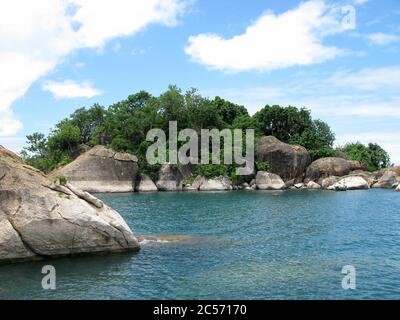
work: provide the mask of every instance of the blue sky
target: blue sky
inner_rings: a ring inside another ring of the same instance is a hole
[[[251,0],[151,0],[147,1],[107,0],[8,0],[2,2],[0,14],[0,70],[3,76],[0,82],[0,144],[17,151],[24,145],[26,135],[35,131],[46,132],[58,121],[66,117],[77,108],[97,103],[106,106],[140,90],[146,90],[157,96],[171,84],[176,84],[184,90],[194,86],[210,98],[217,95],[245,105],[252,114],[266,104],[294,105],[311,109],[314,117],[328,122],[337,136],[337,145],[350,141],[377,142],[389,151],[393,162],[400,164],[399,122],[400,118],[400,0],[285,1]]]

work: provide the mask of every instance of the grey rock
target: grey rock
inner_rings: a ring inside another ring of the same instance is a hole
[[[317,183],[313,181],[309,181],[307,184],[307,189],[312,189],[316,190],[317,189],[321,189],[321,185],[320,185]]]
[[[163,191],[182,191],[183,189],[183,179],[184,179],[182,174],[178,167],[175,165],[168,164],[164,164],[161,168],[159,174],[159,178],[156,183],[158,190]]]
[[[328,190],[342,191],[343,190],[352,190],[369,189],[369,187],[368,183],[364,178],[357,176],[351,176],[343,178],[333,185],[329,187],[328,186]]]
[[[388,170],[384,172],[384,173],[379,179],[372,187],[375,188],[379,188],[390,189],[394,188],[397,184],[398,183],[397,179],[397,175],[395,171]]]
[[[145,175],[141,175],[140,178],[140,180],[137,186],[136,187],[136,191],[141,192],[153,192],[158,191],[158,189],[154,182],[153,182],[149,176]]]
[[[233,190],[232,182],[229,178],[222,176],[220,176],[215,178],[209,179],[205,179],[202,183],[199,188],[200,191],[222,191]]]
[[[268,162],[270,166],[269,172],[277,174],[285,181],[293,179],[297,179],[301,181],[304,175],[304,173],[307,167],[312,161],[308,152],[304,147],[296,145],[291,145],[284,143],[272,136],[264,136],[256,143],[256,157],[257,161]]]
[[[89,192],[133,192],[138,169],[138,161],[135,156],[127,153],[118,153],[103,146],[97,146],[84,153],[69,164],[50,173],[49,178],[54,180],[58,176],[65,176],[69,182],[79,189]]]
[[[118,213],[104,204],[98,199],[69,183],[65,185],[56,185],[43,174],[37,170],[26,165],[18,157],[11,157],[0,149],[0,262],[11,262],[19,260],[36,259],[54,256],[101,252],[114,252],[132,250],[139,250],[139,244],[129,227]]]
[[[278,175],[264,171],[258,171],[256,177],[256,183],[257,189],[262,190],[282,190],[286,188],[285,184],[281,178]]]

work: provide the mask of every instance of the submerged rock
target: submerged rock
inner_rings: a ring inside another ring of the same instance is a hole
[[[369,187],[368,183],[364,178],[355,176],[351,176],[343,178],[333,185],[327,188],[329,190],[339,191],[348,190],[350,190],[369,189]]]
[[[281,178],[278,175],[264,171],[258,171],[256,177],[256,183],[257,189],[262,190],[282,190],[286,188],[285,184]]]
[[[264,136],[256,143],[256,159],[260,162],[268,162],[270,167],[269,172],[279,175],[284,181],[295,179],[301,182],[307,167],[312,161],[308,152],[304,147],[296,145],[291,145],[284,143],[272,136]]]
[[[90,192],[134,192],[134,184],[138,170],[138,161],[135,156],[127,153],[119,153],[107,148],[103,146],[96,146],[84,153],[69,164],[50,173],[49,178],[54,179],[58,176],[66,177],[68,181],[78,188]]]
[[[135,190],[139,192],[151,192],[158,191],[158,189],[154,182],[153,182],[149,176],[145,175],[141,175],[140,178],[140,180]]]
[[[9,155],[6,151],[0,150],[0,262],[10,262],[20,260],[66,255],[101,252],[113,252],[131,250],[139,250],[139,243],[126,223],[118,213],[104,204],[98,199],[68,183],[64,185],[55,184],[39,171],[25,164],[17,157]]]

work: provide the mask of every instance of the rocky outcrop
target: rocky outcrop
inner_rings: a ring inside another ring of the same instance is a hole
[[[256,143],[256,160],[259,162],[269,162],[269,172],[277,174],[285,181],[296,179],[300,182],[308,165],[311,163],[311,159],[307,150],[303,147],[295,145],[291,145],[284,143],[272,136],[264,136]]]
[[[390,170],[386,170],[383,174],[378,180],[372,187],[374,188],[378,188],[391,189],[396,187],[400,181],[400,176],[397,175],[395,171]]]
[[[28,259],[35,259],[55,256],[102,252],[113,252],[139,249],[139,243],[121,216],[98,199],[68,183],[64,185],[56,184],[39,171],[25,164],[16,156],[0,149],[0,262],[9,262]]]
[[[321,185],[320,185],[317,183],[313,181],[309,181],[306,186],[308,190],[309,189],[315,189],[313,190],[321,189]]]
[[[341,191],[348,190],[352,190],[369,189],[369,187],[368,183],[364,178],[356,176],[351,176],[343,178],[333,185],[327,188],[328,190]]]
[[[326,189],[331,186],[338,182],[341,178],[342,177],[332,176],[331,177],[325,178],[320,179],[321,183],[321,187],[324,189]]]
[[[198,175],[193,181],[192,183],[188,183],[184,185],[183,190],[184,191],[198,191],[202,183],[206,180],[205,177]]]
[[[349,174],[351,170],[357,170],[355,169],[363,166],[356,161],[349,161],[341,158],[329,157],[327,158],[322,158],[315,161],[307,168],[305,181],[318,181],[325,178],[332,176],[337,176],[341,177]]]
[[[223,176],[219,176],[219,177],[208,179],[204,179],[199,187],[200,192],[201,191],[224,191],[231,190],[233,189],[232,182],[229,178]]]
[[[121,153],[115,152],[103,146],[96,146],[78,157],[71,163],[63,167],[52,172],[49,176],[52,180],[59,176],[64,176],[70,182],[78,188],[90,192],[134,192],[134,184],[138,170],[138,162],[136,157],[127,153]]]
[[[159,178],[156,183],[158,190],[163,191],[182,191],[183,189],[183,176],[181,172],[177,166],[169,164],[164,164],[161,168],[159,174]]]
[[[262,190],[282,190],[286,188],[285,184],[282,179],[278,175],[264,171],[258,171],[256,177],[256,183],[257,189]]]
[[[150,177],[146,175],[141,175],[135,190],[139,192],[151,192],[158,191],[157,187]]]

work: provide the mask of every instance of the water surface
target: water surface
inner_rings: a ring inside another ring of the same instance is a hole
[[[0,298],[5,299],[232,299],[400,299],[400,195],[390,190],[374,190],[339,192],[311,191],[301,191],[193,193],[98,194],[106,203],[120,212],[137,235],[145,237],[140,253],[119,254],[56,259],[49,261],[0,266]],[[57,290],[47,292],[41,288],[41,269],[44,264],[53,264],[57,271]],[[343,275],[341,271],[344,265],[353,265],[356,269],[356,290],[343,290],[341,286]]]

